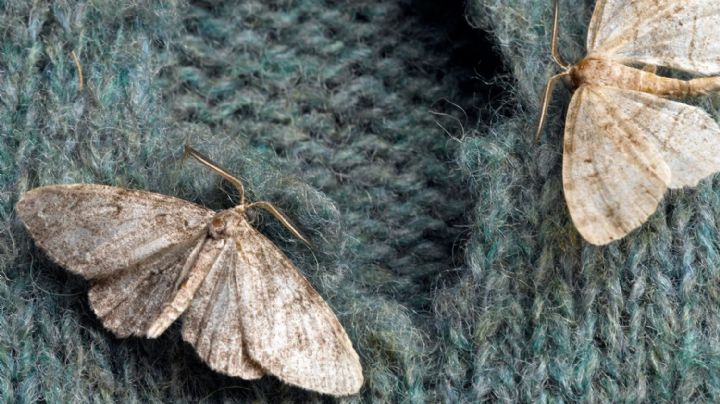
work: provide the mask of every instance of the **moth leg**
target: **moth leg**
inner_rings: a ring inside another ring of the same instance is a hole
[[[544,91],[541,102],[539,119],[535,135],[535,144],[539,143],[542,130],[544,126],[547,114],[547,111],[552,93],[557,80],[562,77],[570,75],[569,74],[570,65],[564,61],[560,54],[557,47],[559,32],[559,0],[554,0],[553,5],[553,23],[551,39],[551,55],[554,62],[564,70],[564,71],[551,77],[548,81]]]
[[[298,230],[286,216],[273,205],[271,203],[264,201],[257,201],[259,202],[254,202],[246,206],[246,208],[260,208],[265,210],[270,213],[297,238],[303,242],[310,247],[312,247],[312,243]]]

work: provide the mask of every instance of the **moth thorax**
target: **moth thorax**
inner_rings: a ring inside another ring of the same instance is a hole
[[[575,65],[570,68],[569,72],[571,80],[571,85],[574,90],[585,84],[614,87],[618,88],[641,91],[650,91],[651,89],[643,88],[649,84],[654,84],[655,75],[632,67],[627,66],[615,61],[594,56],[588,56]]]
[[[605,60],[591,57],[586,57],[575,65],[571,67],[569,72],[571,80],[571,86],[574,90],[584,84],[590,84],[611,85],[613,78],[611,77],[614,70],[612,64]]]
[[[571,81],[571,88],[575,89],[586,83],[591,80],[590,74],[594,73],[594,71],[591,60],[586,58],[571,67],[569,72]]]
[[[208,226],[208,232],[211,237],[215,239],[234,237],[237,235],[238,231],[246,221],[244,214],[238,212],[232,209],[228,209],[217,213],[211,220]]]

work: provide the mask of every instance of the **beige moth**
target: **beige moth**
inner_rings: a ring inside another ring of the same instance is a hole
[[[364,382],[359,358],[346,332],[328,305],[281,250],[250,224],[246,215],[248,209],[261,208],[270,212],[296,236],[306,241],[285,216],[269,202],[245,203],[243,184],[199,152],[186,145],[186,152],[233,184],[240,192],[240,205],[217,212],[184,200],[155,193],[94,184],[51,185],[33,189],[23,195],[16,206],[17,213],[37,245],[55,262],[90,281],[89,301],[92,308],[105,327],[119,337],[136,336],[156,338],[182,316],[181,337],[194,347],[201,359],[216,371],[245,379],[256,379],[268,374],[302,388],[336,396],[356,394]]]
[[[720,170],[720,128],[714,119],[702,109],[674,100],[720,90],[720,68],[720,4],[715,0],[597,0],[587,33],[587,56],[574,65],[564,63],[557,50],[559,0],[555,0],[552,42],[552,58],[563,70],[550,79],[544,93],[536,139],[540,136],[554,83],[561,78],[568,79],[574,91],[566,116],[563,151],[562,180],[567,206],[575,226],[584,239],[595,245],[602,245],[621,238],[645,222],[656,209],[667,189],[694,186],[702,179]],[[655,66],[661,66],[704,77],[683,80],[657,75]]]

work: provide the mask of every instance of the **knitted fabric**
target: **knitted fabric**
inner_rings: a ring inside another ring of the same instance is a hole
[[[210,370],[181,339],[177,324],[156,340],[137,338],[117,339],[104,329],[87,302],[88,283],[50,262],[31,242],[12,209],[22,191],[45,184],[82,182],[131,187],[177,196],[217,209],[233,206],[237,195],[214,174],[192,161],[180,162],[186,140],[245,181],[249,200],[272,200],[311,238],[316,247],[307,249],[267,214],[254,215],[254,224],[284,250],[337,313],[361,357],[366,380],[362,392],[346,401],[412,402],[502,400],[513,401],[631,401],[718,400],[719,349],[717,224],[720,202],[710,179],[694,190],[672,191],[646,225],[622,241],[600,249],[583,242],[569,220],[560,185],[562,119],[569,92],[557,89],[542,145],[531,143],[539,96],[551,68],[549,59],[550,5],[527,0],[474,0],[466,10],[420,1],[381,2],[367,1],[73,1],[34,2],[0,1],[0,26],[5,37],[0,58],[0,267],[0,401],[29,401],[320,401],[322,397],[267,377],[253,382],[227,377]],[[588,2],[563,6],[561,51],[570,61],[583,56],[584,30],[593,6]],[[469,53],[483,31],[490,32],[509,73],[492,78],[477,77],[494,55]],[[478,30],[461,30],[463,12]],[[77,53],[84,76],[82,83],[70,52]],[[711,98],[698,102],[712,114]],[[500,99],[492,80],[506,89]]]

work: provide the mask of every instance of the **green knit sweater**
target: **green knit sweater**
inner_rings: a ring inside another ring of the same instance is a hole
[[[184,198],[218,210],[236,204],[234,190],[202,166],[180,162],[186,140],[245,181],[249,199],[273,201],[311,238],[316,247],[308,250],[269,215],[257,214],[254,224],[287,254],[338,314],[362,360],[366,382],[360,394],[343,400],[373,402],[582,401],[715,401],[720,399],[720,286],[718,228],[720,197],[710,178],[694,189],[670,192],[646,225],[623,240],[600,249],[583,242],[570,221],[561,189],[562,124],[569,91],[557,89],[542,144],[531,143],[541,90],[553,68],[549,57],[550,1],[481,0],[443,5],[428,0],[356,1],[44,1],[0,0],[0,219],[0,401],[236,402],[319,401],[325,397],[290,386],[271,376],[251,382],[218,374],[204,365],[174,325],[157,340],[112,337],[92,312],[87,301],[88,283],[51,262],[32,242],[13,211],[21,192],[40,185],[77,182],[96,183],[148,190]],[[584,34],[594,2],[563,2],[561,52],[571,61],[584,55]],[[496,53],[477,50],[486,32],[505,66],[495,68]],[[711,113],[718,114],[709,98],[696,101]],[[78,55],[83,81],[72,55]]]

